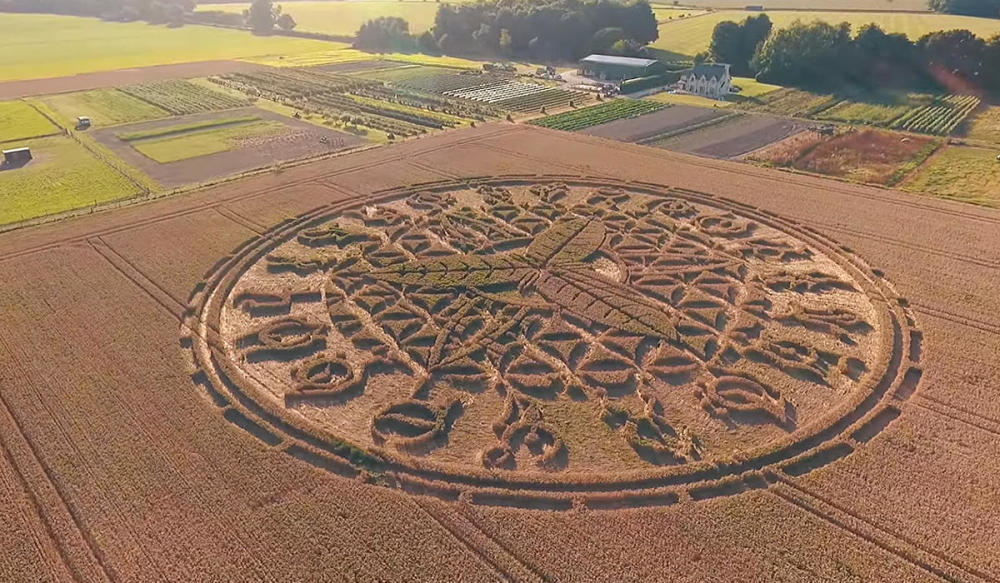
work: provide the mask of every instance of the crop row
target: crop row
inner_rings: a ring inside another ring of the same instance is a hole
[[[749,102],[743,107],[747,109],[797,117],[811,117],[840,103],[841,99],[828,95],[820,95],[795,89],[786,88],[771,93],[764,97],[760,103]]]
[[[446,125],[455,125],[450,123],[445,123],[439,118],[366,103],[353,99],[349,96],[337,93],[314,95],[306,101],[311,104],[315,103],[334,108],[345,113],[360,113],[379,116],[393,119],[415,125],[436,129],[441,129]]]
[[[478,101],[493,104],[545,91],[547,87],[543,85],[510,81],[498,81],[461,90],[451,91],[444,93],[450,96],[473,101]]]
[[[583,109],[571,111],[534,120],[530,123],[544,127],[569,131],[574,131],[620,119],[633,118],[665,108],[666,104],[649,101],[625,99],[617,99]]]
[[[340,98],[350,99],[338,94],[315,96],[309,100],[308,107],[343,117],[349,117],[354,123],[403,137],[415,135],[426,132],[428,128],[413,124],[400,119],[386,117],[379,115],[362,115],[368,113],[354,104],[347,103]]]
[[[302,99],[313,95],[343,92],[375,83],[375,82],[352,77],[336,75],[316,70],[315,69],[271,69],[245,73],[235,73],[223,76],[215,81],[242,90],[249,94],[280,99]]]
[[[546,107],[563,106],[570,103],[576,104],[584,101],[589,97],[585,93],[556,88],[547,88],[542,91],[527,95],[512,98],[493,103],[494,106],[513,111],[535,111]]]
[[[455,91],[483,85],[490,82],[497,82],[500,78],[494,75],[466,73],[445,73],[441,74],[435,74],[409,79],[394,82],[394,85],[405,87],[437,94],[444,94],[451,91]]]
[[[414,108],[482,121],[489,117],[499,117],[499,111],[487,105],[462,101],[428,93],[421,92],[404,87],[377,85],[373,85],[355,89],[350,92],[355,95]]]
[[[912,110],[892,124],[892,128],[937,135],[948,135],[972,113],[980,105],[980,98],[973,96],[948,95],[950,96],[936,98],[931,104]]]
[[[182,115],[240,107],[247,105],[247,100],[237,98],[184,80],[173,80],[148,84],[128,86],[121,88],[122,92],[161,108],[174,115]]]

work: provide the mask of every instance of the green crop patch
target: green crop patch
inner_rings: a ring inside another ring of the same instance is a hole
[[[242,107],[250,104],[247,99],[235,97],[207,87],[182,80],[171,80],[162,82],[124,87],[121,91],[143,101],[160,108],[175,115],[183,115]]]
[[[115,170],[105,164],[72,139],[64,136],[54,136],[30,140],[26,145],[31,148],[34,159],[22,167],[0,171],[0,225],[84,207],[100,203],[134,196],[139,193],[139,188]]]
[[[170,163],[228,151],[239,147],[247,141],[252,139],[275,135],[285,130],[288,126],[276,121],[264,121],[258,120],[199,129],[180,133],[175,132],[136,141],[131,144],[140,153],[159,163]]]
[[[4,143],[19,140],[58,133],[59,129],[26,102],[20,101],[11,101],[9,102],[0,102],[0,143]]]
[[[54,95],[40,98],[41,102],[52,108],[66,128],[74,126],[78,117],[85,116],[90,118],[94,127],[105,127],[151,120],[170,116],[168,112],[156,106],[115,89],[101,89],[91,91]]]
[[[665,104],[649,101],[617,99],[587,108],[566,112],[534,120],[530,123],[543,127],[568,131],[575,131],[621,119],[632,118],[659,110],[669,106]]]
[[[227,126],[244,124],[261,120],[259,116],[243,116],[237,117],[209,120],[198,122],[174,125],[147,130],[117,134],[118,138],[125,141],[133,141],[168,137],[205,130],[210,130]]]
[[[990,206],[1000,206],[1000,191],[996,188],[1000,181],[1000,162],[996,158],[996,150],[977,148],[948,146],[927,161],[902,188],[907,191],[928,194],[940,197]]]

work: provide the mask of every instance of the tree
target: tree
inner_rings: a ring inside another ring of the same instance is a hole
[[[980,76],[983,71],[983,59],[986,52],[986,42],[967,30],[935,31],[923,36],[916,43],[916,49],[921,53],[920,58],[925,63],[929,73],[938,84],[957,92],[969,88],[969,84],[979,86],[982,82]]]
[[[1000,18],[1000,0],[931,0],[927,3],[931,9],[937,12],[983,17]]]
[[[297,25],[297,23],[292,16],[288,13],[283,13],[277,20],[276,24],[280,28],[285,31],[290,31],[294,29]]]
[[[272,32],[277,22],[281,15],[281,7],[274,4],[272,0],[254,0],[248,9],[244,12],[247,22],[252,30],[258,34],[268,34]]]
[[[740,76],[750,75],[750,62],[759,47],[767,38],[771,32],[772,24],[769,18],[765,13],[754,17],[749,17],[739,24],[731,21],[721,22],[714,28],[709,50],[712,59],[718,62],[730,64],[733,74]]]
[[[412,50],[416,43],[409,31],[408,21],[398,17],[378,17],[364,23],[357,32],[354,44],[355,48],[363,50],[390,52],[403,52]]]
[[[853,49],[849,23],[834,26],[820,21],[807,24],[797,21],[791,25],[772,34],[761,47],[754,61],[758,79],[779,84],[835,88],[841,88],[845,83],[845,71],[850,74],[849,68],[844,69],[843,62],[850,62]]]

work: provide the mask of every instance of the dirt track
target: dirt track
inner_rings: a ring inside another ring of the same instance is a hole
[[[18,99],[24,97],[105,88],[167,80],[209,76],[237,72],[244,72],[260,69],[259,65],[245,62],[229,60],[220,60],[155,66],[90,73],[64,77],[0,82],[0,100]]]
[[[737,157],[788,137],[806,128],[807,124],[794,120],[770,116],[756,115],[744,115],[706,128],[681,135],[655,144],[660,147],[676,151],[723,159]]]
[[[1000,401],[997,397],[1000,278],[1000,212],[526,126],[490,125],[345,156],[185,196],[0,235],[0,328],[0,528],[11,534],[0,558],[4,581],[606,581],[995,581],[1000,578]],[[243,421],[236,406],[213,400],[206,380],[193,374],[179,330],[190,296],[214,265],[244,242],[283,220],[326,204],[363,197],[383,188],[457,177],[542,173],[613,177],[688,189],[771,212],[852,249],[896,287],[904,308],[921,332],[903,340],[909,351],[900,363],[916,392],[895,403],[880,432],[860,431],[842,441],[843,456],[762,477],[753,489],[733,495],[681,497],[674,504],[621,511],[532,511],[419,496],[315,468],[312,449],[291,450],[284,433],[269,435]]]

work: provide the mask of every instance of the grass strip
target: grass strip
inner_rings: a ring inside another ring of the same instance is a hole
[[[254,122],[262,119],[258,116],[245,116],[243,117],[221,119],[167,127],[148,130],[118,134],[117,137],[125,141],[132,141],[166,137],[188,133],[196,131],[211,129]]]

